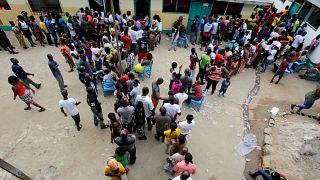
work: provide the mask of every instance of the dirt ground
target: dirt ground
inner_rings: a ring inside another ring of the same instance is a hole
[[[318,179],[309,175],[318,173],[319,168],[311,165],[311,163],[304,161],[302,157],[299,156],[300,150],[305,138],[311,138],[319,134],[319,129],[318,122],[312,119],[295,115],[290,115],[278,118],[274,127],[273,132],[272,168],[286,174],[290,180],[293,179]],[[290,111],[290,104],[302,103],[304,99],[304,94],[314,89],[317,84],[313,82],[299,79],[296,74],[285,76],[278,85],[268,83],[272,77],[272,73],[268,72],[266,74],[262,74],[261,88],[257,96],[250,107],[251,117],[251,130],[249,131],[257,136],[257,140],[258,146],[262,147],[263,137],[263,130],[267,125],[267,121],[271,114],[267,111],[274,107],[278,107],[281,112]],[[260,165],[262,152],[260,150],[256,150],[246,156],[250,161],[246,163],[246,167],[244,173],[247,179],[251,179],[247,174],[248,171],[255,171]],[[303,110],[307,114],[316,115],[319,111],[319,104],[317,103],[309,110]],[[319,154],[314,155],[319,157]]]
[[[7,33],[12,42],[20,53],[15,56],[1,50],[0,55],[3,67],[0,73],[0,94],[2,101],[0,108],[2,126],[0,128],[0,157],[4,159],[35,179],[107,179],[103,172],[107,158],[113,155],[116,145],[110,143],[110,130],[101,130],[93,125],[92,114],[85,100],[86,94],[85,89],[79,81],[76,72],[68,73],[68,67],[58,49],[51,46],[31,48],[26,51],[18,47],[17,42],[11,33]],[[196,125],[192,131],[192,135],[188,140],[188,147],[194,158],[194,162],[197,166],[197,171],[193,178],[209,180],[230,179],[242,179],[245,163],[245,158],[238,155],[234,148],[241,140],[243,133],[242,111],[241,106],[249,90],[253,87],[254,79],[254,70],[247,70],[232,79],[232,84],[224,98],[220,98],[215,95],[206,97],[204,105],[201,112],[197,113],[184,106],[182,112],[182,116],[177,119],[183,121],[188,113],[195,115]],[[129,178],[133,180],[167,180],[169,176],[162,170],[162,165],[165,161],[165,145],[157,142],[153,138],[154,130],[146,133],[148,138],[145,142],[137,140],[137,162],[130,167]],[[35,94],[34,100],[47,108],[46,112],[40,113],[34,108],[30,111],[23,111],[25,104],[19,99],[13,101],[13,95],[6,78],[12,74],[10,57],[16,57],[27,72],[35,73],[35,77],[30,77],[36,82],[41,82],[43,86]],[[154,61],[152,78],[142,82],[142,86],[147,86],[151,89],[151,83],[159,77],[163,77],[166,81],[161,87],[162,97],[167,94],[170,75],[169,70],[171,62],[175,61],[183,65],[183,70],[188,67],[190,49],[179,48],[175,51],[167,52],[168,42],[164,37],[160,45],[153,53]],[[59,62],[61,71],[68,86],[69,96],[81,101],[79,108],[83,128],[80,132],[76,131],[73,121],[69,116],[65,118],[60,112],[58,102],[61,98],[57,82],[53,77],[48,67],[46,53],[52,53],[55,60]],[[102,103],[103,112],[105,116],[113,110],[114,96],[104,97],[100,94],[99,99]],[[15,178],[0,170],[0,179],[10,180]]]

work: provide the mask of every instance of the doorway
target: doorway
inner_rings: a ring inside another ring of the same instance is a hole
[[[99,11],[97,12],[102,12],[104,11],[103,0],[89,0],[89,4],[90,8]],[[113,0],[114,8],[116,13],[120,8],[119,7],[119,0]],[[109,0],[105,0],[106,5],[105,5],[107,13],[109,11],[111,11],[111,5]]]
[[[192,1],[190,6],[188,22],[187,29],[187,31],[188,35],[191,31],[191,26],[193,19],[194,21],[195,16],[197,16],[199,17],[199,21],[202,17],[202,16],[206,16],[210,14],[212,7],[212,2],[210,1]]]
[[[150,0],[135,0],[135,15],[139,18],[143,18],[147,15],[148,15],[150,19]]]

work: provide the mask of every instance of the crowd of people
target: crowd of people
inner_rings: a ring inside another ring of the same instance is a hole
[[[197,15],[191,25],[191,34],[188,41],[182,17],[173,23],[171,37],[168,50],[175,50],[179,40],[184,41],[185,48],[189,47],[189,40],[192,45],[200,44],[200,52],[198,56],[196,48],[191,48],[189,67],[181,73],[182,66],[178,66],[178,62],[172,62],[170,69],[171,77],[167,97],[162,97],[159,90],[165,79],[160,77],[148,87],[141,87],[137,76],[143,73],[146,66],[151,66],[153,62],[152,52],[161,41],[162,24],[160,16],[156,15],[150,20],[148,16],[132,16],[130,11],[124,14],[119,11],[113,16],[111,12],[101,13],[88,8],[82,8],[73,16],[66,12],[64,17],[54,11],[49,12],[43,11],[38,21],[23,10],[17,18],[18,27],[11,20],[12,30],[23,49],[29,48],[24,40],[27,39],[32,47],[48,44],[57,46],[70,68],[69,72],[76,70],[80,81],[86,89],[87,95],[87,103],[93,114],[93,124],[103,129],[109,128],[111,132],[111,142],[118,145],[113,156],[108,158],[104,174],[115,179],[128,179],[128,164],[134,164],[136,160],[136,139],[143,140],[147,139],[144,128],[146,123],[149,131],[155,126],[155,139],[166,144],[165,153],[169,155],[162,169],[174,176],[174,180],[191,180],[190,176],[196,172],[196,166],[192,160],[192,155],[188,150],[186,143],[195,124],[193,115],[188,114],[185,121],[179,121],[177,117],[181,115],[183,103],[189,103],[193,100],[199,101],[211,87],[211,96],[215,92],[217,84],[222,81],[218,96],[224,96],[231,83],[230,78],[241,72],[246,68],[258,68],[261,73],[265,72],[270,64],[275,62],[274,75],[270,83],[278,76],[277,85],[286,71],[291,72],[290,64],[296,61],[304,61],[307,54],[314,50],[319,44],[320,36],[316,37],[309,45],[302,49],[307,26],[298,15],[289,16],[287,7],[282,11],[277,13],[277,9],[272,6],[257,6],[249,19],[242,19],[240,15],[223,18],[216,15],[203,16],[200,20]],[[31,88],[30,84],[39,89],[41,85],[34,82],[28,77],[35,74],[25,72],[16,58],[11,58],[13,75],[7,79],[11,85],[15,100],[17,96],[28,105],[24,110],[30,110],[32,105],[38,107],[40,112],[46,109],[34,101],[32,95],[35,91]],[[48,66],[57,82],[63,99],[59,101],[59,106],[64,117],[70,115],[74,121],[78,132],[82,128],[80,114],[77,106],[81,103],[74,98],[68,97],[68,91],[58,64],[52,55],[48,54]],[[99,101],[97,83],[113,83],[115,88],[114,95],[115,99],[114,110],[108,113],[108,119],[104,119],[103,110]],[[11,44],[4,31],[0,29],[0,44],[2,48],[10,53],[16,54],[15,48]],[[160,100],[163,102],[157,114],[156,109],[159,105]],[[292,107],[306,108],[294,104]],[[195,73],[198,64],[199,71]],[[36,38],[34,42],[32,36]]]

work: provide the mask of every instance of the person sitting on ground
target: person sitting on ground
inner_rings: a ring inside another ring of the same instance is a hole
[[[196,170],[196,166],[192,161],[192,157],[191,153],[188,152],[187,154],[186,152],[185,159],[178,163],[174,166],[173,170],[175,174],[175,176],[179,176],[182,172],[186,170],[190,172],[191,174],[195,174]]]
[[[176,153],[172,155],[167,158],[166,159],[166,163],[163,164],[163,169],[168,172],[172,172],[172,170],[175,164],[176,165],[179,161],[180,163],[183,159],[184,161],[185,154],[188,153],[188,148],[186,147],[184,147],[181,152]]]
[[[312,78],[316,76],[319,72],[319,69],[320,67],[312,66],[304,73],[306,74],[300,75],[298,76],[302,79]]]

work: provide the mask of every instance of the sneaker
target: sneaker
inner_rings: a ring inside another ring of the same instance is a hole
[[[80,123],[78,128],[77,126],[77,131],[80,131],[82,127],[82,125]]]
[[[37,111],[42,112],[46,110],[45,108],[42,108]]]

